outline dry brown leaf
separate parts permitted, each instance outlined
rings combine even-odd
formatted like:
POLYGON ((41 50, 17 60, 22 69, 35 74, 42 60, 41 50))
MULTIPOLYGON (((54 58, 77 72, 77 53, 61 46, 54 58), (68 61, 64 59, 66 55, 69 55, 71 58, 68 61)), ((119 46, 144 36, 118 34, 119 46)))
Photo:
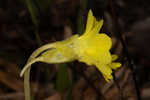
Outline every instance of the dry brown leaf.
POLYGON ((50 96, 44 100, 61 100, 61 94, 57 92, 58 93, 53 94, 55 95, 50 96))
POLYGON ((83 100, 96 100, 96 95, 95 90, 91 89, 93 88, 89 88, 84 92, 83 96, 84 94, 84 96, 83 100))
POLYGON ((23 82, 14 77, 11 77, 13 76, 8 73, 0 71, 0 82, 1 82, 6 85, 10 88, 16 91, 23 91, 24 88, 23 83, 23 82))

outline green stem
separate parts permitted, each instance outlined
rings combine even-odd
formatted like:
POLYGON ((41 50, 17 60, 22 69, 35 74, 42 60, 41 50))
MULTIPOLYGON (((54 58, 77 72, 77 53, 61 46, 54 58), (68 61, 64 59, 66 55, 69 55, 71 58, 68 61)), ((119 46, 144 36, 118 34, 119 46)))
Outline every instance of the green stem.
POLYGON ((25 100, 31 100, 30 91, 30 82, 29 84, 30 76, 30 69, 32 68, 28 68, 25 73, 24 76, 24 88, 25 96, 25 100))
MULTIPOLYGON (((31 67, 29 66, 26 67, 25 66, 20 75, 21 76, 23 76, 24 73, 24 88, 25 96, 25 100, 31 100, 30 91, 30 82, 29 84, 30 80, 30 73, 31 67)), ((32 54, 27 62, 28 63, 32 61, 34 59, 43 51, 51 48, 55 48, 56 44, 54 43, 50 44, 48 44, 41 47, 34 52, 32 54)))
MULTIPOLYGON (((29 11, 31 15, 32 21, 35 27, 35 32, 34 32, 36 39, 37 42, 40 47, 42 44, 39 34, 38 29, 38 21, 36 17, 37 17, 38 13, 37 9, 35 5, 32 0, 26 0, 26 4, 29 11)), ((24 79, 24 88, 25 96, 25 100, 31 100, 30 91, 30 83, 29 85, 30 77, 30 70, 31 68, 30 67, 24 70, 27 72, 25 72, 24 79)), ((44 47, 45 48, 41 47, 43 48, 39 50, 38 48, 39 51, 34 52, 29 59, 27 63, 28 63, 34 59, 40 52, 41 51, 46 48, 44 47)), ((24 72, 21 72, 21 76, 22 76, 24 72)))

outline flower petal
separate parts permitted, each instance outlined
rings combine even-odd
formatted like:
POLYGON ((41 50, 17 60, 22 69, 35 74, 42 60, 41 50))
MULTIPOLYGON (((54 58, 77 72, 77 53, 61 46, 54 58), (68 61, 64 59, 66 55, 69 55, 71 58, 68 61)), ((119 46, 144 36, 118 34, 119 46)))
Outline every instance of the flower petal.
POLYGON ((118 59, 118 56, 114 54, 112 56, 112 61, 114 61, 118 59))
POLYGON ((112 75, 112 71, 110 67, 106 65, 97 64, 96 66, 98 69, 102 74, 107 82, 109 82, 109 80, 113 79, 112 75))
POLYGON ((105 34, 94 34, 96 35, 88 39, 91 41, 88 41, 92 43, 92 45, 94 45, 98 48, 100 48, 104 50, 110 50, 111 46, 112 46, 112 42, 110 37, 105 34))
POLYGON ((89 10, 88 15, 86 27, 85 34, 89 34, 88 33, 93 27, 94 23, 94 19, 95 19, 93 15, 92 10, 89 10))
POLYGON ((101 21, 96 21, 94 26, 91 32, 93 34, 99 33, 100 30, 103 25, 103 20, 99 20, 101 21))
POLYGON ((117 62, 114 62, 110 64, 110 66, 112 69, 116 69, 122 66, 121 65, 121 64, 117 62))

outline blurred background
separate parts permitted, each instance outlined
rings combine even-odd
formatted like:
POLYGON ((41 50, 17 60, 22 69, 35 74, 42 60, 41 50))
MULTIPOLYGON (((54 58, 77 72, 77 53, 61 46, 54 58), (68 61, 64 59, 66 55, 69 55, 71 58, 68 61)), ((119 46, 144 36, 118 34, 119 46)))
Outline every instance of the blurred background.
POLYGON ((150 0, 0 0, 0 100, 24 100, 24 88, 23 79, 19 75, 28 58, 35 49, 47 43, 63 40, 75 34, 83 34, 89 9, 92 10, 97 19, 104 19, 104 24, 101 30, 101 33, 105 33, 112 37, 113 44, 111 52, 119 55, 118 61, 122 62, 122 67, 117 70, 113 73, 114 80, 109 83, 106 83, 101 74, 96 68, 77 61, 65 64, 53 64, 37 63, 32 65, 31 76, 32 100, 150 100, 150 52, 150 4, 150 0))

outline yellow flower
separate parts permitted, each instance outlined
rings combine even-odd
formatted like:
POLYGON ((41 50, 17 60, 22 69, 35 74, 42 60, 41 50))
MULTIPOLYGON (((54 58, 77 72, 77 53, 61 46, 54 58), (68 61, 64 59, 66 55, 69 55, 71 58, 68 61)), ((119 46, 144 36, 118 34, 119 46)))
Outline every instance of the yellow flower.
POLYGON ((110 51, 112 43, 112 42, 110 37, 103 33, 98 34, 103 24, 103 20, 97 21, 95 17, 93 15, 91 9, 88 14, 87 25, 86 24, 86 29, 83 35, 78 38, 75 42, 74 51, 75 52, 77 56, 77 60, 78 60, 85 63, 89 65, 95 65, 98 69, 103 75, 105 79, 107 82, 111 79, 113 78, 112 75, 112 69, 115 69, 121 66, 121 64, 113 61, 117 59, 117 57, 116 55, 112 55, 111 56, 110 51))
POLYGON ((86 25, 86 29, 83 35, 80 36, 76 35, 75 35, 70 38, 66 40, 49 44, 43 46, 36 50, 30 57, 28 61, 28 62, 24 68, 21 73, 21 77, 27 69, 34 63, 36 62, 55 63, 60 63, 69 62, 75 60, 79 60, 77 61, 83 62, 89 65, 95 65, 102 74, 104 77, 106 81, 108 81, 113 78, 112 75, 112 69, 115 69, 121 66, 121 64, 116 62, 112 62, 114 61, 118 58, 117 57, 116 55, 111 55, 110 51, 112 43, 111 38, 105 34, 103 33, 99 33, 100 30, 103 24, 103 20, 97 21, 95 17, 93 15, 91 9, 88 14, 87 24, 86 25))

